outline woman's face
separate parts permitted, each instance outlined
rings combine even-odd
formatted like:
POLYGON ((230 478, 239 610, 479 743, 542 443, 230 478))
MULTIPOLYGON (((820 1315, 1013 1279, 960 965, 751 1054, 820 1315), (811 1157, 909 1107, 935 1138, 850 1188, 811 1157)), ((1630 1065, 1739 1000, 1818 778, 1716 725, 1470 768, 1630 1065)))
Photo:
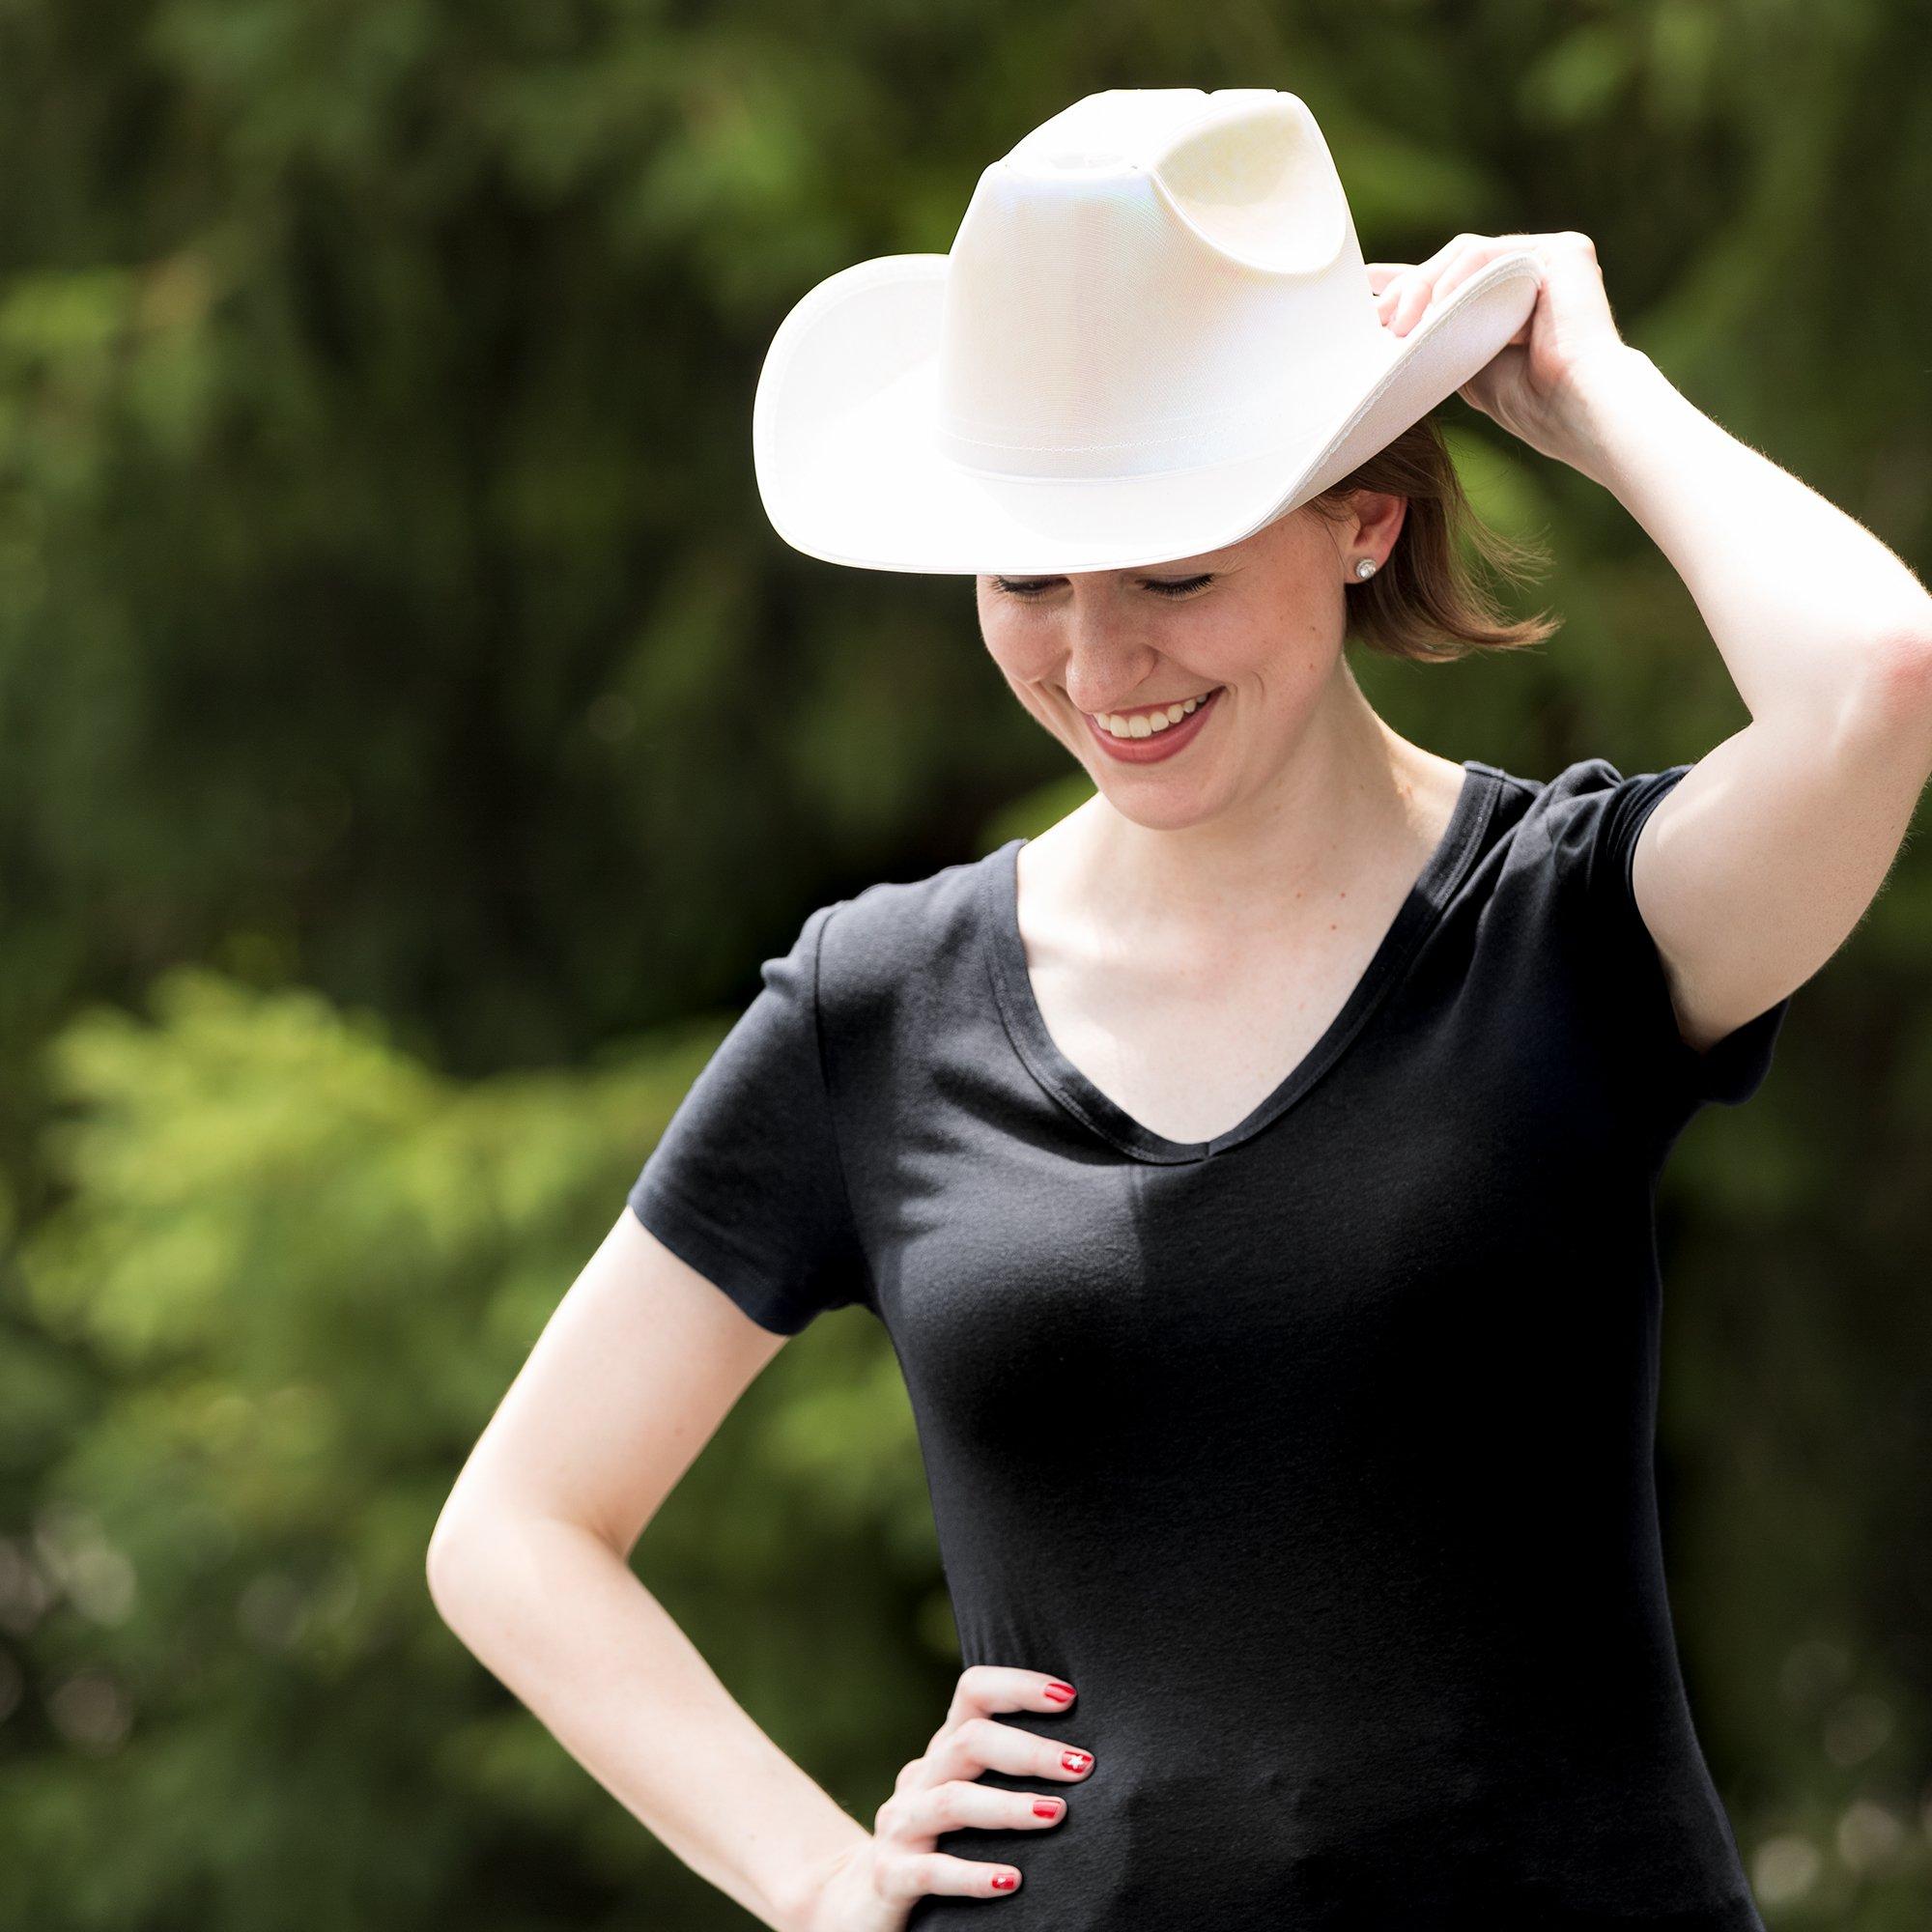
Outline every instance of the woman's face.
POLYGON ((1403 498, 1356 493, 1354 520, 1330 524, 1304 505, 1227 549, 1151 567, 1032 579, 978 578, 978 609, 986 645, 1021 703, 1082 762, 1097 788, 1125 815, 1149 827, 1173 828, 1201 821, 1260 791, 1290 757, 1338 682, 1350 569, 1360 555, 1385 558, 1401 525, 1403 498), (1158 729, 1131 723, 1174 714, 1192 699, 1195 708, 1158 729))

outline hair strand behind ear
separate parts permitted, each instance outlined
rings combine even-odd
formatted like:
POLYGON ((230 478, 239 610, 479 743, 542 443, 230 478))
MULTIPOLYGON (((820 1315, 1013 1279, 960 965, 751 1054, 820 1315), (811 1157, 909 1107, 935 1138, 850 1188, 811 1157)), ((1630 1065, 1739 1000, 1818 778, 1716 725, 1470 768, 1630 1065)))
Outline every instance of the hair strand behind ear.
POLYGON ((1401 496, 1408 501, 1402 531, 1392 552, 1374 578, 1349 586, 1350 636, 1372 651, 1414 662, 1453 662, 1481 650, 1524 648, 1540 644, 1555 633, 1563 619, 1545 611, 1513 620, 1480 582, 1465 550, 1508 582, 1526 583, 1545 574, 1551 559, 1542 545, 1520 542, 1490 526, 1469 503, 1434 413, 1416 423, 1344 479, 1306 505, 1333 523, 1348 513, 1350 493, 1366 490, 1401 496))

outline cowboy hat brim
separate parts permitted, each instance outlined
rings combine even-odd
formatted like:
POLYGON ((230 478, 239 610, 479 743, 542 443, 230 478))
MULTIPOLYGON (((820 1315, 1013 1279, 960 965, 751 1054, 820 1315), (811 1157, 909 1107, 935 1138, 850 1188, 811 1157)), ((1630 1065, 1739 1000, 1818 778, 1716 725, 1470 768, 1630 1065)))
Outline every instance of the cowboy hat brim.
POLYGON ((1021 577, 1140 567, 1201 554, 1239 541, 1343 478, 1481 371, 1529 318, 1542 273, 1533 252, 1523 248, 1496 257, 1430 307, 1405 336, 1383 329, 1382 361, 1332 408, 1264 452, 1199 467, 1120 476, 1059 478, 992 473, 952 461, 935 440, 944 294, 950 257, 938 253, 877 257, 829 276, 793 306, 769 345, 753 402, 753 450, 757 486, 774 529, 799 552, 836 564, 907 572, 1021 577))

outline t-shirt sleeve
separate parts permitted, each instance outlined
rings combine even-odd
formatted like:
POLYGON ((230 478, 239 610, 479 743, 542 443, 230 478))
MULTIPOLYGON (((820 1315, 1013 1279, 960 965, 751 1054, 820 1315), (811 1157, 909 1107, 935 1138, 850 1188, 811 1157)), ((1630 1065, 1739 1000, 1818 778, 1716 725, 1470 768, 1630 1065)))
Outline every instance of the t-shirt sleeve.
POLYGON ((1768 1074, 1790 997, 1783 997, 1700 1052, 1682 1039, 1662 960, 1634 895, 1633 865, 1637 837, 1650 813, 1692 767, 1687 763, 1624 778, 1603 759, 1577 769, 1594 771, 1597 780, 1569 798, 1559 844, 1567 864, 1578 867, 1593 935, 1602 942, 1595 998, 1616 1002, 1619 1025, 1641 1076, 1658 1081, 1662 1097, 1691 1109, 1706 1103, 1740 1105, 1756 1093, 1768 1074))
POLYGON ((836 904, 811 912, 788 952, 763 961, 759 991, 690 1086, 628 1193, 628 1205, 639 1222, 764 1328, 794 1335, 824 1310, 867 1298, 870 1275, 849 1205, 823 1060, 819 1006, 819 956, 823 931, 836 904))

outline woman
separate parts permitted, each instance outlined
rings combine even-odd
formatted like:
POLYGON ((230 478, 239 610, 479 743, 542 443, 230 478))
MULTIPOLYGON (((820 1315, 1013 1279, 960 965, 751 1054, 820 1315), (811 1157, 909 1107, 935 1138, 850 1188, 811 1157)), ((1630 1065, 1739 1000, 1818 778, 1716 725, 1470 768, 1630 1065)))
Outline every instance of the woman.
POLYGON ((438 1526, 431 1583, 444 1617, 601 1781, 693 1868, 782 1932, 952 1927, 1003 1897, 1003 1923, 1047 1928, 1761 1927, 1684 1699, 1660 1559, 1652 1471, 1659 1307, 1651 1191, 1672 1142, 1699 1105, 1743 1102, 1763 1080, 1791 993, 1831 956, 1881 885, 1932 765, 1932 601, 1902 563, 1860 526, 1707 420, 1618 331, 1586 237, 1462 235, 1425 263, 1363 265, 1319 133, 1293 96, 1170 90, 1077 102, 985 175, 951 256, 863 265, 793 311, 759 385, 758 472, 775 523, 801 549, 869 567, 971 571, 986 645, 1018 700, 1092 775, 1096 796, 1038 838, 816 910, 692 1090, 470 1458, 438 1526), (866 1832, 754 1727, 627 1567, 638 1535, 753 1376, 821 1309, 858 1301, 888 1325, 913 1399, 966 1664, 949 1711, 866 1832), (1408 744, 1375 715, 1348 670, 1345 633, 1415 657, 1536 639, 1552 627, 1492 622, 1454 561, 1455 483, 1427 411, 1452 392, 1616 494, 1686 580, 1751 720, 1695 764, 1627 778, 1595 757, 1540 783, 1408 744), (1320 383, 1284 386, 1258 345, 1289 341, 1320 383))

